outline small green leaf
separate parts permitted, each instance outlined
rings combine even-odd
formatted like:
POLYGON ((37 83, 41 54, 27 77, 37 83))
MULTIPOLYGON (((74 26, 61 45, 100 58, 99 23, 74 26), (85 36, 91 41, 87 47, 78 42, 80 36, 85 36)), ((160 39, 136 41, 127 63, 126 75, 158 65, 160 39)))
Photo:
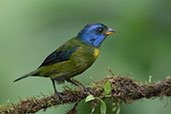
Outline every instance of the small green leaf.
POLYGON ((152 76, 150 74, 149 79, 149 83, 153 82, 152 81, 152 76))
POLYGON ((114 106, 112 109, 113 112, 116 112, 118 108, 119 107, 114 106))
POLYGON ((107 96, 111 91, 111 86, 109 81, 107 81, 104 86, 105 96, 107 96))
POLYGON ((112 104, 113 106, 112 111, 115 112, 117 113, 115 114, 120 114, 121 105, 120 107, 120 105, 112 104))
POLYGON ((115 112, 116 112, 118 108, 119 107, 115 104, 117 103, 112 103, 112 108, 113 106, 112 111, 115 112))
POLYGON ((108 98, 112 96, 113 95, 105 95, 106 98, 108 98))
POLYGON ((101 114, 106 114, 106 106, 105 102, 101 99, 99 99, 101 104, 100 107, 101 114))
POLYGON ((116 112, 116 114, 120 114, 120 106, 119 106, 116 112))
POLYGON ((91 101, 95 99, 93 95, 91 95, 91 94, 87 96, 85 100, 85 102, 87 102, 91 101))

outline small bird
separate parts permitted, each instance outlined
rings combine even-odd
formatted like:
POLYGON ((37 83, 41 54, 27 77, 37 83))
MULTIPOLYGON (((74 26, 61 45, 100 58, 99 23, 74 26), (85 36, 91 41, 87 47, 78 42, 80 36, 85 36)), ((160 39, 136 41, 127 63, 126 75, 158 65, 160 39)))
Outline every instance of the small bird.
POLYGON ((57 90, 55 85, 55 81, 58 83, 63 83, 61 82, 67 81, 74 84, 74 85, 79 86, 79 84, 70 79, 77 75, 82 73, 92 65, 98 57, 100 49, 100 46, 105 39, 108 35, 114 33, 115 31, 103 24, 99 23, 94 23, 96 24, 89 24, 84 27, 78 34, 78 35, 65 43, 47 57, 44 61, 36 70, 25 75, 13 81, 15 82, 24 78, 31 76, 47 77, 51 79, 52 81, 53 87, 56 94, 60 95, 60 94, 57 90))

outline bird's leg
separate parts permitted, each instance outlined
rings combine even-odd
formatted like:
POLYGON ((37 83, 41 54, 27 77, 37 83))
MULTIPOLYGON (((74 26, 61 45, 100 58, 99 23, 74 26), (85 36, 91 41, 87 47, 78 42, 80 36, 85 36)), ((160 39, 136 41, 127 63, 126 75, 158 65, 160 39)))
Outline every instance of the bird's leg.
POLYGON ((55 84, 55 81, 52 79, 51 79, 55 93, 56 94, 61 98, 62 98, 62 97, 61 93, 57 91, 55 84))
POLYGON ((66 80, 76 86, 80 87, 84 89, 84 91, 89 91, 89 88, 88 88, 77 82, 73 80, 70 79, 66 80))

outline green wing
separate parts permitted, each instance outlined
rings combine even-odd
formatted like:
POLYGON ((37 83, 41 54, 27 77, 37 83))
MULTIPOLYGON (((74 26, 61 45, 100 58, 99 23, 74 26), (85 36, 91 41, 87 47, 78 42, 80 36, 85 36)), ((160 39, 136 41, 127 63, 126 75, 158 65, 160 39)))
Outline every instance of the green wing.
POLYGON ((67 43, 63 45, 55 51, 48 56, 40 66, 40 67, 45 66, 51 65, 54 64, 65 61, 69 60, 71 56, 79 47, 78 45, 73 45, 69 43, 67 43))

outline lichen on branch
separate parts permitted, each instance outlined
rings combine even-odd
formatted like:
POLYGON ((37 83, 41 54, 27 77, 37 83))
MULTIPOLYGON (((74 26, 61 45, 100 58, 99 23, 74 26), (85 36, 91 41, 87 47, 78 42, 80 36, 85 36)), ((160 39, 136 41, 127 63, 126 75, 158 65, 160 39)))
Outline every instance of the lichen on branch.
MULTIPOLYGON (((21 99, 18 103, 5 105, 0 107, 0 113, 3 114, 19 114, 34 113, 39 111, 40 110, 45 110, 50 107, 63 104, 69 104, 73 103, 77 104, 82 100, 83 100, 91 93, 94 97, 98 98, 105 99, 105 95, 104 86, 106 82, 110 82, 111 90, 109 94, 110 95, 109 99, 113 100, 113 102, 118 103, 124 102, 126 103, 130 103, 133 101, 140 99, 147 98, 147 99, 157 97, 161 97, 165 96, 167 97, 171 96, 171 78, 170 76, 165 79, 166 80, 155 82, 149 82, 143 83, 139 81, 134 80, 129 77, 120 76, 116 76, 113 74, 112 76, 108 77, 96 82, 94 82, 89 86, 90 88, 90 92, 84 92, 82 88, 78 88, 74 90, 68 89, 66 88, 62 93, 63 96, 62 99, 57 95, 45 96, 42 98, 33 97, 29 98, 21 99)), ((76 104, 74 108, 74 112, 77 105, 76 104)))

